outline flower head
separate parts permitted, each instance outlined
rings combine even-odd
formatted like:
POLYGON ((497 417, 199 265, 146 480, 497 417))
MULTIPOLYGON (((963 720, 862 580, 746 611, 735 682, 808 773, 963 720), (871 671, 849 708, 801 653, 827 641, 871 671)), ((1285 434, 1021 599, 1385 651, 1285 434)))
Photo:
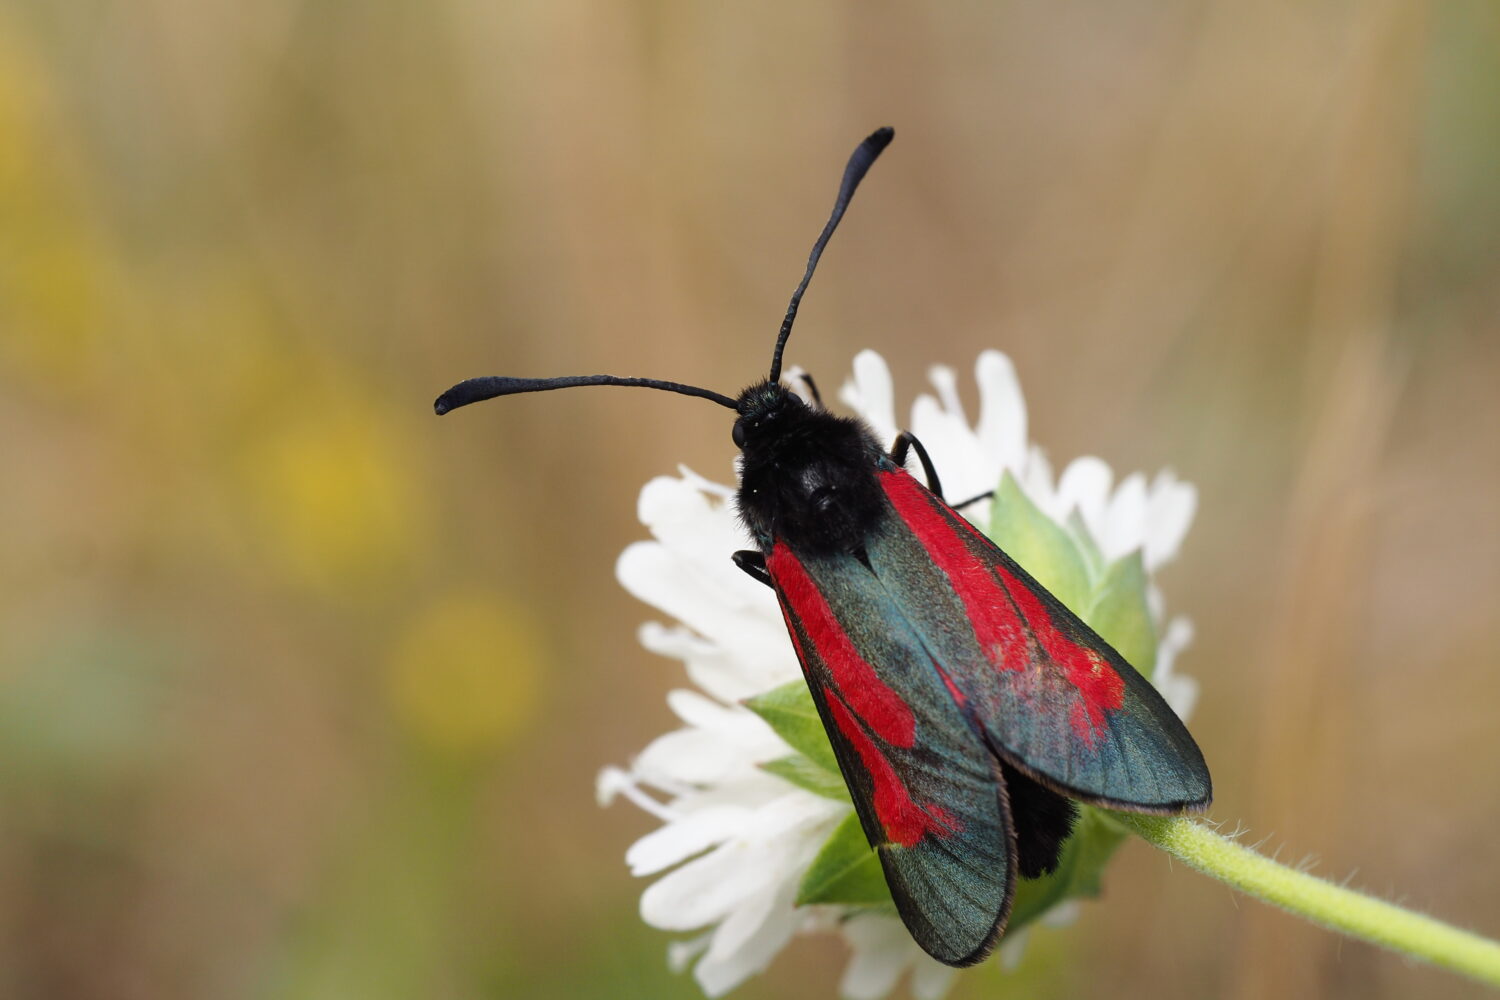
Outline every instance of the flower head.
MULTIPOLYGON (((763 969, 795 934, 836 931, 853 950, 840 990, 855 1000, 884 996, 909 969, 915 996, 935 999, 945 994, 955 972, 924 955, 880 896, 884 884, 846 865, 837 880, 822 879, 830 856, 868 851, 836 774, 808 750, 791 706, 806 687, 773 594, 737 569, 727 556, 746 543, 726 488, 683 469, 680 476, 654 479, 641 491, 639 515, 654 537, 626 548, 616 570, 625 589, 676 620, 674 626, 648 622, 639 632, 643 646, 683 662, 695 690, 674 690, 667 701, 684 726, 652 741, 627 769, 605 768, 597 782, 601 803, 622 794, 663 822, 629 849, 625 859, 636 876, 661 875, 642 895, 642 918, 663 930, 697 933, 668 949, 673 965, 692 968, 706 994, 719 996, 763 969)), ((977 359, 980 417, 972 427, 959 400, 955 374, 942 366, 929 372, 936 394, 917 397, 908 426, 930 452, 951 501, 995 490, 995 498, 966 506, 964 512, 1072 608, 1106 609, 1121 632, 1108 638, 1155 683, 1179 714, 1185 716, 1197 691, 1193 681, 1173 674, 1174 658, 1192 637, 1189 624, 1179 617, 1163 627, 1162 600, 1149 574, 1176 555, 1194 513, 1196 491, 1166 471, 1149 481, 1135 473, 1114 484, 1110 467, 1097 458, 1077 458, 1055 480, 1044 454, 1027 440, 1025 404, 1012 365, 1004 355, 988 350, 977 359)), ((1070 913, 1069 897, 1090 894, 1098 868, 1021 883, 1002 956, 1015 955, 1025 923, 1070 913)), ((886 441, 898 432, 891 375, 883 359, 868 350, 858 355, 840 397, 886 441)), ((1114 836, 1091 827, 1086 810, 1074 838, 1114 836)))

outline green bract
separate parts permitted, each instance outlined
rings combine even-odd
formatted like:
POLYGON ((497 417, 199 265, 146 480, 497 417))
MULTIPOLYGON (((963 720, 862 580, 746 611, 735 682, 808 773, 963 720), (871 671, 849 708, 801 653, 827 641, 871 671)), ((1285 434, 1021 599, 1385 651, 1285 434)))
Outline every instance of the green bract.
MULTIPOLYGON (((1120 652, 1144 677, 1150 678, 1156 662, 1157 634, 1147 601, 1148 581, 1139 551, 1108 563, 1076 513, 1062 526, 1041 511, 1006 472, 996 492, 988 534, 1005 551, 1120 652)), ((798 680, 748 700, 747 705, 769 724, 796 753, 762 765, 765 769, 804 789, 826 797, 848 801, 848 794, 807 685, 798 680)), ((1079 805, 1080 818, 1062 851, 1056 872, 1038 879, 1019 881, 1008 930, 1018 930, 1067 898, 1097 896, 1102 869, 1125 835, 1088 806, 1079 805)), ((851 812, 829 837, 801 881, 797 903, 893 908, 878 858, 870 847, 856 815, 851 812)))
POLYGON ((802 879, 796 901, 798 905, 818 903, 884 907, 895 910, 878 857, 870 847, 857 815, 851 812, 839 825, 826 842, 802 879))

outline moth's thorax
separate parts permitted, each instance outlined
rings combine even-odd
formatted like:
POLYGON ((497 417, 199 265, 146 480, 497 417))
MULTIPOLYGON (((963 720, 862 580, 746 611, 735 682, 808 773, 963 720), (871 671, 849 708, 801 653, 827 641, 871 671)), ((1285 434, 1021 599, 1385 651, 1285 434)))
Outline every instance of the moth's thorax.
POLYGON ((804 553, 857 551, 885 508, 875 474, 884 453, 864 423, 810 407, 779 384, 762 382, 745 390, 740 397, 734 438, 743 455, 737 505, 741 518, 763 552, 778 539, 804 553))

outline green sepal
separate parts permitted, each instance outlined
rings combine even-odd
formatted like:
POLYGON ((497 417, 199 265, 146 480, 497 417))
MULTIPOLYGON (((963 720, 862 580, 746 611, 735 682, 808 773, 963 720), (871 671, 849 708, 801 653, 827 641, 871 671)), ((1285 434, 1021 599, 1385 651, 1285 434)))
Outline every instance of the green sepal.
POLYGON ((1092 606, 1083 619, 1143 676, 1150 680, 1154 669, 1157 647, 1156 629, 1147 600, 1147 579, 1141 552, 1138 550, 1112 563, 1094 592, 1092 606))
POLYGON ((1087 607, 1091 587, 1087 567, 1077 544, 1070 534, 1039 509, 1023 491, 1010 473, 1005 472, 997 489, 992 507, 989 537, 1018 564, 1071 610, 1087 607))
POLYGON ((759 765, 763 770, 782 778, 792 784, 826 798, 846 802, 851 802, 847 788, 838 770, 830 771, 804 754, 792 754, 759 765))
POLYGON ((1091 582, 1096 582, 1103 576, 1107 561, 1078 509, 1074 508, 1066 517, 1066 528, 1077 548, 1091 582))
POLYGON ((809 759, 811 763, 837 776, 840 772, 822 722, 805 682, 798 679, 746 700, 744 704, 763 719, 791 748, 809 759))
POLYGON ((834 904, 865 907, 872 906, 894 906, 878 856, 871 848, 857 814, 851 812, 839 825, 822 847, 801 881, 795 905, 834 904))

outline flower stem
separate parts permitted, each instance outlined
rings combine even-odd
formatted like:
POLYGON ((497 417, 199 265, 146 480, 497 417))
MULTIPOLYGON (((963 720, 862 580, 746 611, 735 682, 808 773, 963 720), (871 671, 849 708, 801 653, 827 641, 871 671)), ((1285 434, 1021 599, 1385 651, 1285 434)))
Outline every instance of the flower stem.
POLYGON ((1500 987, 1500 943, 1276 862, 1188 818, 1147 816, 1100 810, 1113 824, 1140 837, 1197 870, 1250 895, 1343 934, 1464 974, 1487 984, 1500 987))

